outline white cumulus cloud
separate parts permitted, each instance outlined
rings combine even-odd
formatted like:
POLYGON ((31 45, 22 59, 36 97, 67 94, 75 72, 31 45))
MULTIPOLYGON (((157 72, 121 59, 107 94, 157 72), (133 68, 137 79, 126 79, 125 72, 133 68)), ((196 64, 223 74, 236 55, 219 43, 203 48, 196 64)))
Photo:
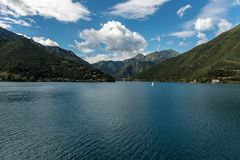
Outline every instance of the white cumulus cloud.
POLYGON ((205 43, 208 42, 208 38, 207 38, 206 34, 199 32, 197 36, 197 38, 200 40, 198 40, 196 45, 200 45, 205 43))
POLYGON ((104 61, 113 60, 111 56, 107 54, 99 54, 92 56, 88 56, 83 59, 91 64, 96 63, 100 61, 104 61))
POLYGON ((45 46, 58 46, 60 45, 56 42, 48 38, 44 37, 38 37, 36 36, 32 37, 28 36, 25 34, 19 33, 15 33, 18 35, 22 36, 26 38, 31 39, 36 42, 45 46))
POLYGON ((110 12, 109 13, 110 15, 119 16, 123 17, 127 19, 143 19, 153 14, 158 10, 160 6, 171 0, 127 0, 126 2, 120 3, 111 8, 110 12))
MULTIPOLYGON (((60 45, 56 42, 48 38, 42 37, 35 37, 35 35, 32 39, 36 42, 41 44, 45 46, 58 46, 60 45)), ((24 36, 28 38, 27 36, 23 35, 24 36)))
MULTIPOLYGON (((205 21, 207 24, 207 20, 210 25, 211 22, 212 27, 210 27, 210 29, 214 29, 213 25, 214 26, 216 26, 216 25, 220 19, 224 19, 226 17, 233 6, 234 1, 237 1, 235 0, 208 0, 208 3, 202 8, 197 16, 193 19, 189 21, 185 22, 183 26, 184 30, 188 30, 193 28, 195 27, 196 29, 196 26, 197 20, 199 25, 205 21)), ((200 28, 201 27, 197 27, 198 28, 200 28)))
POLYGON ((177 14, 180 18, 184 16, 185 12, 189 9, 193 7, 189 4, 188 5, 181 7, 177 12, 177 14))
POLYGON ((90 63, 93 64, 91 63, 95 63, 101 61, 107 61, 111 60, 116 61, 120 61, 131 58, 137 54, 126 53, 128 52, 124 52, 120 54, 118 53, 109 54, 103 53, 99 54, 85 57, 84 60, 85 60, 90 63))
POLYGON ((143 51, 147 44, 146 40, 141 35, 136 32, 132 32, 119 22, 115 21, 110 21, 104 24, 103 24, 102 28, 98 30, 92 29, 86 29, 81 32, 80 33, 80 38, 82 39, 81 43, 76 41, 76 47, 77 47, 83 52, 92 52, 101 47, 106 51, 113 51, 128 52, 132 52, 143 51))
POLYGON ((78 2, 74 2, 71 0, 1 0, 0 3, 0 14, 5 15, 12 16, 18 18, 24 16, 34 16, 39 15, 48 18, 54 18, 60 21, 69 22, 75 22, 79 20, 80 19, 89 19, 90 11, 86 8, 80 3, 78 2))
POLYGON ((221 19, 219 23, 217 24, 218 28, 217 35, 218 35, 231 29, 233 25, 225 19, 221 19))
POLYGON ((86 29, 81 32, 80 33, 80 37, 82 41, 75 41, 75 45, 74 46, 84 53, 88 53, 89 54, 86 59, 90 62, 90 63, 94 61, 94 62, 100 59, 103 60, 123 60, 131 57, 136 55, 136 54, 144 52, 145 49, 147 45, 147 42, 144 37, 139 34, 139 33, 132 31, 131 31, 118 21, 110 21, 106 23, 101 26, 103 27, 98 30, 94 29, 86 29), (99 55, 95 55, 94 52, 98 52, 100 50, 104 52, 104 54, 99 55))
POLYGON ((30 37, 25 34, 19 33, 15 33, 18 35, 22 36, 26 38, 31 39, 31 37, 30 37))
MULTIPOLYGON (((200 11, 197 16, 190 20, 185 22, 182 26, 182 31, 180 32, 176 32, 169 35, 171 35, 179 38, 183 38, 190 37, 197 34, 198 42, 197 44, 201 44, 207 42, 208 40, 207 35, 203 32, 209 31, 213 31, 217 33, 217 35, 218 35, 223 32, 229 30, 232 26, 232 24, 226 20, 226 18, 231 10, 235 5, 239 4, 240 0, 208 0, 206 4, 203 8, 200 9, 200 11), (190 30, 194 30, 195 34, 188 34, 189 29, 190 30)), ((181 12, 179 10, 179 16, 181 12)))
POLYGON ((200 18, 196 20, 195 25, 195 29, 198 31, 206 31, 212 29, 213 25, 213 22, 211 18, 200 18))

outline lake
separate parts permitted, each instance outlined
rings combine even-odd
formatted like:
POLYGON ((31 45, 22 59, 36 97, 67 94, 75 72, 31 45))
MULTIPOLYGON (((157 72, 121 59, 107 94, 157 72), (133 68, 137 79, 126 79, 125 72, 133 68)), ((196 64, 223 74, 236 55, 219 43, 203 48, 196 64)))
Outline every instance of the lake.
POLYGON ((2 82, 0 85, 0 159, 11 159, 15 160, 30 159, 41 159, 45 160, 49 159, 112 160, 227 160, 240 160, 240 85, 204 84, 164 83, 156 83, 153 88, 150 83, 131 82, 103 83, 12 83, 2 82))

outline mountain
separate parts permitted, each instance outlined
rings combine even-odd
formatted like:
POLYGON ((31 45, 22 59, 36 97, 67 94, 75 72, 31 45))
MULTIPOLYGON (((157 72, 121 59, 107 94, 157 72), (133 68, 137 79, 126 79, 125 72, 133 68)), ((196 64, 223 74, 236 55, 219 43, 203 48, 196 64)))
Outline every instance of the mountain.
POLYGON ((173 50, 165 50, 163 51, 155 52, 147 55, 139 54, 136 56, 132 58, 122 61, 101 61, 97 63, 93 64, 93 66, 105 73, 107 73, 118 79, 124 78, 128 78, 149 68, 156 64, 166 60, 167 59, 174 57, 180 54, 173 50))
POLYGON ((91 82, 95 82, 116 81, 112 77, 94 68, 89 64, 77 56, 73 52, 62 49, 58 47, 47 47, 37 43, 32 40, 16 34, 7 30, 0 28, 0 80, 7 81, 70 81, 91 82))
POLYGON ((227 32, 223 33, 211 41, 205 44, 200 45, 185 53, 179 56, 172 58, 161 63, 139 74, 134 77, 136 79, 151 81, 187 81, 187 82, 195 80, 201 82, 210 82, 214 79, 219 80, 222 82, 240 82, 240 25, 239 25, 227 32))

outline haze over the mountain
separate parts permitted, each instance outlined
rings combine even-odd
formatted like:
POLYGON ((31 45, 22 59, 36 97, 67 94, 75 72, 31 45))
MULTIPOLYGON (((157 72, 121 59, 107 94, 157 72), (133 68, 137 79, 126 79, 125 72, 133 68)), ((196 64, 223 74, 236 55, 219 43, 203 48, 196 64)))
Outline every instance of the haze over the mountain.
POLYGON ((154 52, 147 55, 139 54, 136 56, 132 58, 122 61, 101 61, 97 63, 93 64, 93 66, 97 68, 102 71, 102 72, 107 73, 118 79, 125 78, 129 78, 136 74, 141 72, 151 67, 156 64, 166 60, 167 59, 174 57, 180 54, 173 50, 164 50, 162 51, 154 52))
POLYGON ((89 64, 74 54, 73 52, 65 50, 61 48, 57 47, 44 46, 40 44, 35 42, 31 39, 26 38, 18 35, 5 29, 0 28, 0 80, 21 81, 75 81, 92 82, 115 81, 112 77, 94 68, 89 64))
POLYGON ((172 58, 149 69, 141 73, 134 77, 136 79, 152 81, 191 81, 196 80, 202 82, 209 82, 213 79, 217 79, 223 82, 240 82, 240 24, 234 28, 220 35, 211 41, 205 44, 196 47, 182 55, 172 58))

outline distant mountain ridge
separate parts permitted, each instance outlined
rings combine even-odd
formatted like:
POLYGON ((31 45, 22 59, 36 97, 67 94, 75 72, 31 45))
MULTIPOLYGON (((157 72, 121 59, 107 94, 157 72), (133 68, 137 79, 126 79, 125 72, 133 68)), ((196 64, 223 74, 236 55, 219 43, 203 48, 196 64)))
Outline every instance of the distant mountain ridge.
POLYGON ((210 82, 214 80, 218 80, 221 82, 240 82, 240 24, 232 29, 220 35, 211 41, 205 44, 200 45, 187 52, 183 54, 165 61, 135 76, 134 79, 144 80, 149 81, 175 81, 188 82, 192 81, 203 82, 210 82))
POLYGON ((107 73, 118 79, 125 78, 129 78, 136 74, 141 72, 151 67, 156 64, 160 63, 168 59, 179 55, 179 53, 175 51, 170 49, 171 50, 166 50, 154 52, 147 55, 139 54, 132 58, 122 61, 101 61, 97 63, 93 64, 93 66, 105 73, 107 73))
POLYGON ((107 81, 111 82, 116 81, 112 77, 92 67, 91 65, 74 54, 73 52, 65 50, 59 47, 54 47, 44 46, 40 44, 35 42, 31 39, 26 38, 18 35, 5 29, 0 28, 0 80, 9 81, 67 81, 90 82, 103 82, 107 81))

